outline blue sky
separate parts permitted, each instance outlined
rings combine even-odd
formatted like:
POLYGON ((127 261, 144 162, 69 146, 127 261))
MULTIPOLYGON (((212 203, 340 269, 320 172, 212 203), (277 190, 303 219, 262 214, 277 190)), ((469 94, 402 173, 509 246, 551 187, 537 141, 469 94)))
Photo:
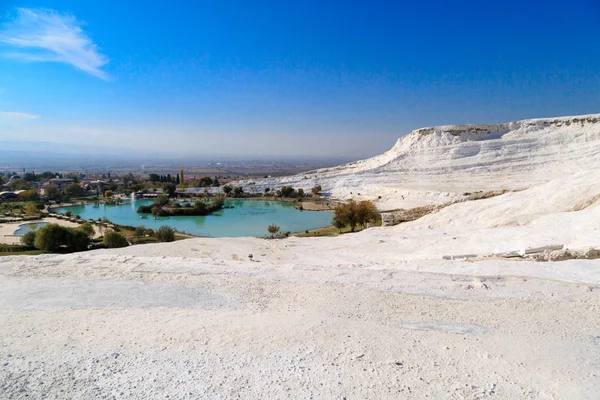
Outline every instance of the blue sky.
POLYGON ((600 112, 600 6, 596 0, 550 1, 427 1, 364 2, 198 1, 114 1, 4 1, 0 3, 0 139, 124 147, 173 155, 298 155, 366 157, 389 149, 398 137, 418 127, 441 124, 503 122, 519 119, 600 112))

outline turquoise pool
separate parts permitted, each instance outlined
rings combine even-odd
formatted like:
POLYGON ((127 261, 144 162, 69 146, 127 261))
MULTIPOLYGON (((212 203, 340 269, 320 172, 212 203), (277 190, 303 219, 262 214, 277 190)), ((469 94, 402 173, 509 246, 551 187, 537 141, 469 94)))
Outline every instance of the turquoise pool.
POLYGON ((44 222, 40 222, 38 223, 29 223, 20 225, 18 231, 17 229, 14 233, 15 236, 22 236, 26 233, 32 231, 34 231, 46 225, 48 225, 49 224, 44 222))
POLYGON ((332 212, 324 211, 298 211, 291 202, 252 200, 227 200, 225 205, 235 207, 224 209, 207 216, 194 216, 154 217, 148 214, 138 214, 136 211, 139 206, 152 204, 153 200, 136 200, 117 205, 92 204, 59 208, 54 211, 64 214, 69 209, 73 215, 78 215, 85 220, 105 217, 116 224, 134 226, 143 225, 148 228, 156 229, 163 225, 168 225, 179 231, 199 236, 220 237, 263 236, 268 235, 267 226, 273 223, 281 227, 281 232, 299 232, 331 225, 332 212))

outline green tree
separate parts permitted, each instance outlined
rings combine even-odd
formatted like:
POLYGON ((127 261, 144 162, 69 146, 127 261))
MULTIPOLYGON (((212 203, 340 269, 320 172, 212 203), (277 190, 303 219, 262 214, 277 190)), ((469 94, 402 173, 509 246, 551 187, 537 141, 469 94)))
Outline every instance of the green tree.
POLYGON ((75 183, 71 183, 66 186, 65 190, 65 194, 70 197, 77 197, 82 196, 85 194, 85 190, 79 184, 75 183))
POLYGON ((169 199, 167 195, 161 195, 163 194, 159 195, 155 198, 154 203, 156 205, 165 205, 169 203, 169 199))
POLYGON ((213 185, 213 180, 209 177, 205 177, 201 178, 199 183, 200 187, 209 187, 213 185))
MULTIPOLYGON (((166 194, 170 197, 171 197, 175 194, 176 188, 176 186, 172 183, 166 183, 163 185, 163 189, 166 194)), ((170 180, 170 176, 169 174, 169 178, 170 180)))
POLYGON ((215 209, 219 209, 223 208, 225 202, 224 198, 220 197, 219 197, 212 199, 212 207, 215 209))
POLYGON ((111 190, 106 190, 104 193, 104 197, 105 197, 109 198, 113 196, 113 191, 111 190))
POLYGON ((23 176, 23 180, 27 181, 28 182, 32 182, 36 181, 36 176, 34 172, 26 172, 23 176))
POLYGON ((353 200, 348 200, 348 202, 337 205, 334 209, 334 217, 331 223, 335 224, 337 220, 340 223, 344 222, 344 225, 349 225, 351 229, 351 232, 354 232, 358 222, 357 209, 357 203, 353 200))
POLYGON ((34 246, 35 238, 35 232, 33 231, 27 231, 21 238, 21 243, 27 246, 32 247, 34 246))
POLYGON ((236 186, 234 190, 234 196, 237 197, 241 197, 241 196, 244 192, 242 187, 240 186, 236 186))
POLYGON ((35 204, 36 203, 29 202, 31 203, 27 203, 26 208, 26 215, 31 216, 37 215, 40 212, 35 204))
POLYGON ((270 189, 270 187, 269 189, 268 187, 264 189, 264 193, 266 194, 269 193, 270 189))
POLYGON ((46 171, 44 172, 38 176, 39 180, 45 181, 56 177, 56 174, 52 172, 48 171, 46 171))
POLYGON ((374 222, 378 219, 379 215, 373 202, 369 201, 362 201, 359 203, 353 200, 346 201, 348 202, 337 205, 334 209, 334 216, 332 220, 333 225, 337 227, 341 230, 342 227, 347 225, 350 226, 351 232, 354 232, 357 225, 365 226, 368 222, 374 222))
POLYGON ((297 191, 298 196, 302 198, 303 198, 305 194, 303 189, 301 188, 300 187, 297 191))
POLYGON ((180 168, 179 177, 181 185, 184 185, 184 172, 183 167, 181 170, 180 168))
POLYGON ((357 215, 357 223, 364 227, 368 223, 376 222, 379 216, 379 214, 375 205, 372 201, 362 201, 358 203, 356 211, 357 215))
POLYGON ((157 174, 149 174, 149 181, 154 182, 160 182, 160 176, 157 174))
POLYGON ((121 234, 114 231, 109 231, 104 234, 103 242, 107 248, 118 248, 125 247, 129 246, 127 239, 121 234))
POLYGON ((19 194, 19 198, 23 201, 33 201, 38 200, 39 196, 36 190, 34 189, 30 189, 24 191, 19 194))
POLYGON ((151 208, 151 213, 156 216, 167 216, 168 214, 168 212, 164 210, 161 206, 157 205, 156 205, 151 208))
POLYGON ((48 185, 44 187, 44 193, 47 198, 52 199, 56 198, 60 196, 60 193, 58 189, 55 185, 48 185))
POLYGON ((284 197, 292 197, 295 191, 291 186, 284 186, 281 188, 281 192, 284 197))
POLYGON ((233 188, 229 185, 227 185, 223 186, 223 189, 222 189, 225 194, 228 195, 232 192, 233 188))
POLYGON ((194 206, 195 211, 200 214, 206 212, 206 203, 205 205, 203 201, 195 201, 194 206))
POLYGON ((169 226, 163 225, 155 232, 155 237, 161 242, 171 242, 175 240, 175 233, 174 229, 169 226))
POLYGON ((334 216, 332 222, 334 226, 338 229, 339 229, 339 232, 342 233, 342 229, 346 226, 345 222, 340 218, 336 216, 334 216))
POLYGON ((12 189, 15 190, 27 190, 31 189, 31 187, 30 183, 26 182, 27 181, 20 179, 16 179, 18 180, 13 181, 12 185, 12 189))

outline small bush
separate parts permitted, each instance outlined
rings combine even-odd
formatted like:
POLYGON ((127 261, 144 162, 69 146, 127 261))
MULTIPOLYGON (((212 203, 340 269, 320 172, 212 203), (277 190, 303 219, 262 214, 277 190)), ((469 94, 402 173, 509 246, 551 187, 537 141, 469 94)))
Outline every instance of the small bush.
POLYGON ((175 232, 173 228, 169 226, 163 225, 165 226, 162 226, 156 231, 155 236, 160 242, 171 242, 175 240, 175 232))
POLYGON ((108 248, 116 248, 127 247, 129 244, 126 238, 121 234, 114 231, 109 231, 104 235, 103 244, 108 248))
POLYGON ((33 247, 34 246, 35 236, 35 232, 33 231, 28 231, 30 232, 26 232, 21 238, 21 243, 27 246, 33 247))
POLYGON ((63 250, 72 251, 80 251, 87 250, 90 240, 86 233, 77 229, 63 227, 56 224, 50 224, 39 229, 35 234, 34 246, 38 249, 49 252, 55 252, 62 248, 63 250))
POLYGON ((93 226, 90 223, 86 222, 79 226, 78 229, 84 232, 90 237, 94 236, 95 231, 93 226))
POLYGON ((134 237, 139 238, 145 236, 146 232, 146 230, 144 226, 142 225, 137 227, 136 227, 134 231, 134 237))
POLYGON ((36 203, 27 203, 26 210, 26 215, 31 216, 37 215, 38 213, 38 209, 35 204, 36 203))
POLYGON ((37 249, 50 252, 54 252, 58 250, 61 246, 65 244, 66 240, 66 228, 60 226, 56 224, 51 224, 43 227, 39 229, 35 235, 34 244, 37 249))
POLYGON ((280 227, 274 224, 272 224, 267 227, 268 231, 271 235, 275 235, 280 229, 280 227))

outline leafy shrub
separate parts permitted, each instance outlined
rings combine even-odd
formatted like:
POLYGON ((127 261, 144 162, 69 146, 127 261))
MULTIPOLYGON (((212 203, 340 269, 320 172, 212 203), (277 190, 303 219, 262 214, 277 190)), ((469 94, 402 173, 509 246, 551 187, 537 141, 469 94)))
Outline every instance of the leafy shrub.
POLYGON ((30 250, 30 247, 25 245, 12 245, 0 244, 0 253, 6 253, 21 252, 30 250))
POLYGON ((66 186, 65 190, 65 194, 68 196, 72 197, 83 196, 85 193, 85 191, 79 184, 75 183, 71 183, 66 186))
POLYGON ((167 216, 169 215, 167 211, 166 211, 160 206, 156 205, 152 207, 151 211, 153 215, 158 216, 167 216))
POLYGON ((103 241, 104 245, 108 248, 116 248, 127 247, 129 244, 126 238, 121 234, 114 231, 109 231, 105 233, 103 241))
POLYGON ((33 247, 34 246, 35 236, 35 232, 33 231, 28 231, 30 232, 26 232, 21 238, 21 243, 27 246, 33 247))
POLYGON ((26 215, 31 216, 37 215, 38 213, 38 209, 34 203, 27 203, 26 208, 26 215))
POLYGON ((294 195, 295 191, 291 186, 284 186, 281 188, 281 192, 284 197, 291 197, 294 195))
POLYGON ((219 197, 212 200, 212 208, 215 209, 219 209, 223 208, 225 202, 224 198, 220 197, 219 197))
POLYGON ((36 200, 40 197, 35 189, 29 189, 19 194, 19 198, 23 201, 34 201, 36 200))
POLYGON ((271 235, 275 235, 280 229, 280 227, 274 224, 272 224, 267 227, 268 231, 271 235))
POLYGON ((137 210, 137 213, 150 213, 152 212, 152 208, 156 206, 139 206, 137 210))
POLYGON ((67 241, 66 245, 69 250, 76 251, 82 251, 87 250, 90 242, 90 239, 86 233, 77 229, 67 228, 67 241))
POLYGON ((165 205, 169 203, 169 197, 166 195, 162 194, 160 195, 159 195, 155 198, 154 203, 156 205, 165 205))
POLYGON ((61 246, 65 245, 66 241, 66 228, 60 226, 56 224, 51 224, 43 227, 39 229, 35 235, 34 245, 37 249, 50 252, 56 252, 61 246))
POLYGON ((145 236, 146 232, 146 230, 144 226, 142 225, 137 227, 136 227, 134 231, 134 237, 139 238, 145 236))
POLYGON ((84 232, 90 237, 94 236, 95 231, 93 226, 88 222, 86 222, 79 226, 78 229, 84 232))
POLYGON ((163 225, 155 232, 155 237, 161 242, 171 242, 175 240, 175 232, 173 228, 169 226, 163 225))
POLYGON ((34 245, 37 249, 49 252, 55 252, 62 248, 68 251, 78 251, 87 250, 90 240, 86 233, 77 229, 63 227, 56 224, 50 224, 39 229, 35 234, 34 245))

